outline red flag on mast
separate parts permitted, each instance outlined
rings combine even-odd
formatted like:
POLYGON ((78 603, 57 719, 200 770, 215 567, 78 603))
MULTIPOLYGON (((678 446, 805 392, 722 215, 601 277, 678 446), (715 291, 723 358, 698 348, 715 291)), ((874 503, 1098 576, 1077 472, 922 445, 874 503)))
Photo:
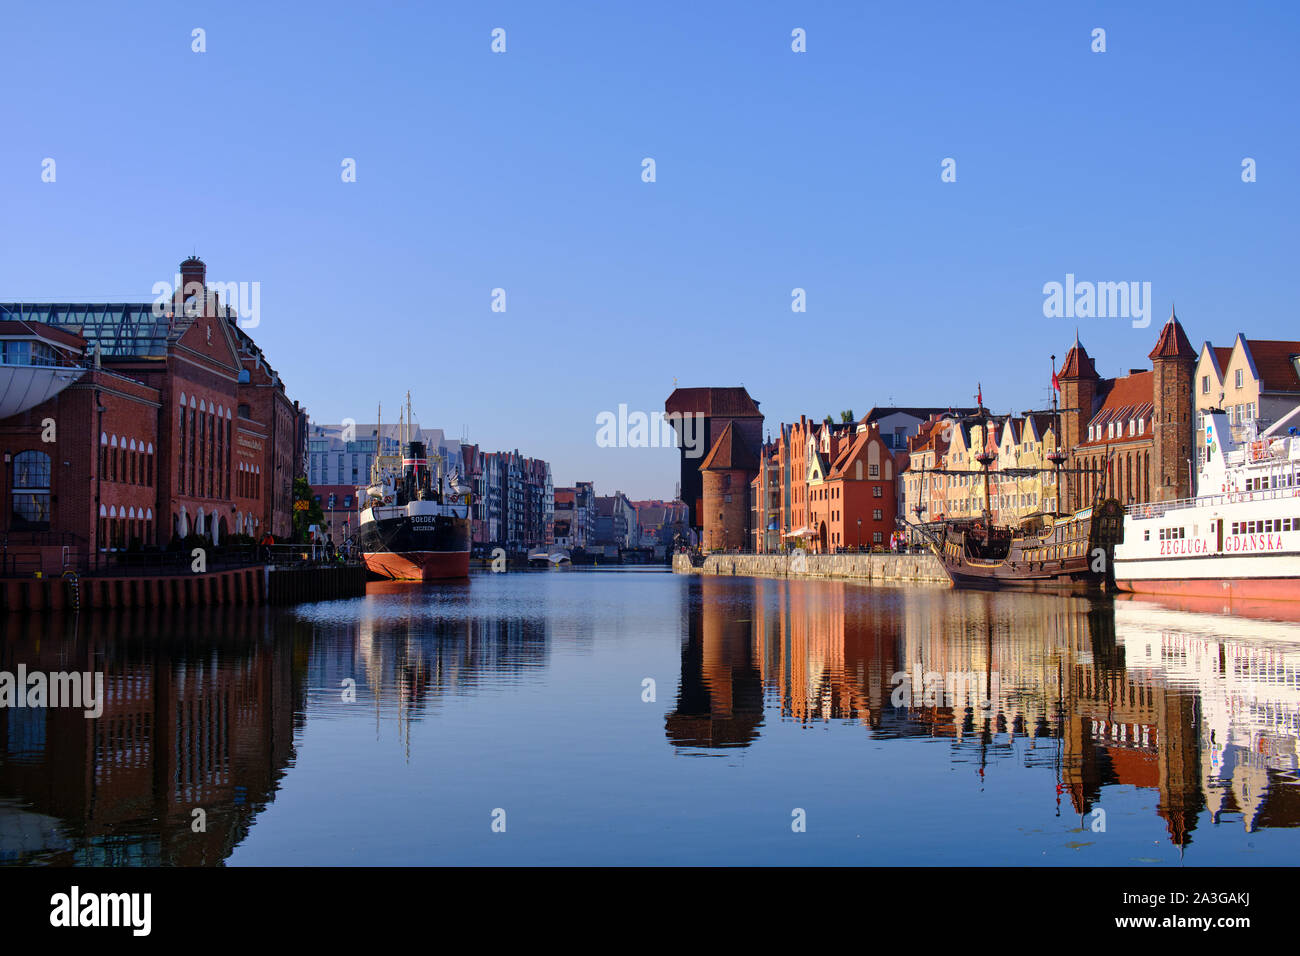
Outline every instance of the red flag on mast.
POLYGON ((1060 392, 1060 385, 1058 376, 1056 372, 1057 371, 1053 371, 1052 379, 1052 383, 1053 387, 1056 392, 1060 392))

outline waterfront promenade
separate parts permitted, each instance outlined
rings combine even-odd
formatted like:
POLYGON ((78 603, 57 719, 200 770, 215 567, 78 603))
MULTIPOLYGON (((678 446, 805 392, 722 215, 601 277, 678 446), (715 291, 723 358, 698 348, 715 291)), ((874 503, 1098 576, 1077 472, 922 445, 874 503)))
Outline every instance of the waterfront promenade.
POLYGON ((677 554, 673 560, 673 572, 678 573, 833 579, 854 579, 880 584, 930 584, 950 587, 951 582, 938 559, 932 554, 789 554, 785 553, 745 554, 718 553, 706 556, 701 566, 694 566, 689 555, 677 554))

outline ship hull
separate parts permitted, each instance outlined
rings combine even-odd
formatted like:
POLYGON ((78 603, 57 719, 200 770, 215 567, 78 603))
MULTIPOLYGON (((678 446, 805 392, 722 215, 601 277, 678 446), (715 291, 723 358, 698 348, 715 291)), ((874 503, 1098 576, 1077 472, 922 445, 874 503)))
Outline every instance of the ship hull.
POLYGON ((364 513, 358 529, 357 542, 367 568, 373 576, 390 580, 413 581, 434 581, 469 577, 470 524, 467 514, 458 513, 458 509, 419 501, 404 507, 383 508, 364 513))
POLYGON ((379 578, 401 581, 434 581, 467 578, 469 573, 469 552, 377 552, 363 553, 363 558, 369 572, 379 578))
POLYGON ((1208 495, 1175 508, 1155 504, 1132 509, 1125 519, 1125 542, 1115 554, 1115 584, 1122 591, 1138 594, 1235 600, 1300 601, 1300 506, 1290 487, 1260 491, 1251 495, 1208 495))
POLYGON ((1250 578, 1199 580, 1165 580, 1157 579, 1117 580, 1117 586, 1120 590, 1132 593, 1184 597, 1224 598, 1232 600, 1265 600, 1300 601, 1300 579, 1284 577, 1274 578, 1250 578))
POLYGON ((974 562, 944 560, 944 567, 955 588, 1014 589, 1040 591, 1073 591, 1102 588, 1105 583, 1104 577, 1092 573, 1086 562, 1080 562, 1077 568, 1064 568, 1035 572, 1009 566, 984 566, 974 562))
POLYGON ((968 526, 955 523, 946 527, 944 540, 934 549, 954 587, 1068 592, 1105 589, 1111 586, 1109 570, 1114 546, 1122 534, 1122 509, 1117 501, 1107 500, 1037 533, 1028 534, 1004 530, 1000 556, 989 557, 989 542, 972 535, 968 526))

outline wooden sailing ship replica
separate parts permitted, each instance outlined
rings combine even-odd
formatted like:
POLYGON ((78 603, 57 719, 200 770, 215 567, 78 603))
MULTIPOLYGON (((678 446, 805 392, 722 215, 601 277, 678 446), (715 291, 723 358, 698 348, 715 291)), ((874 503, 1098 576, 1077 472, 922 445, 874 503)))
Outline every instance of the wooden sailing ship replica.
MULTIPOLYGON (((1113 588, 1113 547, 1123 539, 1124 508, 1118 500, 1106 497, 1106 475, 1110 469, 1062 468, 1066 456, 1058 448, 1047 456, 1053 467, 998 469, 1001 477, 1022 478, 1053 470, 1059 497, 1061 475, 1100 475, 1095 498, 1090 506, 1070 513, 1037 512, 1026 516, 1016 525, 995 525, 990 504, 989 467, 998 457, 988 446, 987 423, 984 448, 973 458, 981 464, 984 490, 982 515, 976 517, 948 519, 926 525, 911 525, 923 534, 955 586, 1069 591, 1113 588)), ((920 473, 969 476, 973 472, 923 468, 920 473)), ((1057 418, 1056 435, 1060 435, 1059 416, 1053 398, 1053 416, 1057 418)), ((981 408, 980 412, 986 423, 994 420, 981 408)))

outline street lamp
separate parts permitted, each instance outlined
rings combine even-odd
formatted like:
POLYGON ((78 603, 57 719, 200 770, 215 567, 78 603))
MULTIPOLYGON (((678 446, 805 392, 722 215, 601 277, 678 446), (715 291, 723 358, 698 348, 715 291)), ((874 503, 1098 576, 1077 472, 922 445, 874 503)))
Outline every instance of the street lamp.
POLYGON ((861 532, 862 518, 859 516, 856 520, 858 532, 857 535, 857 548, 860 552, 861 546, 861 532))

